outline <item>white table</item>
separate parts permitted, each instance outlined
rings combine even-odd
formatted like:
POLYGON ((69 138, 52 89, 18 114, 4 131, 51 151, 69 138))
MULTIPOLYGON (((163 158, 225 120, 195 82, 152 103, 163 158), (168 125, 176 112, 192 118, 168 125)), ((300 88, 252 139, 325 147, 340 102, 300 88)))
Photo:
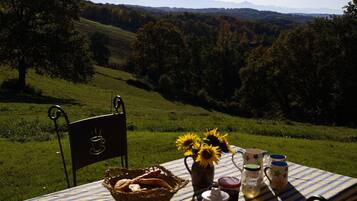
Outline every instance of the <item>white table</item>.
MULTIPOLYGON (((329 200, 338 201, 357 201, 357 179, 325 171, 288 162, 289 166, 289 186, 277 195, 272 191, 268 185, 264 186, 260 195, 254 199, 258 201, 262 200, 273 201, 290 200, 294 201, 299 200, 304 200, 313 195, 321 195, 329 200)), ((75 200, 105 200, 112 201, 113 199, 108 190, 102 186, 102 180, 98 181, 71 188, 30 199, 31 201, 38 200, 64 201, 75 200)), ((225 176, 234 176, 240 178, 240 173, 232 163, 230 154, 223 154, 219 162, 215 167, 215 181, 219 178, 225 176)), ((184 165, 183 158, 180 159, 161 164, 163 166, 179 177, 189 180, 191 179, 189 174, 184 165)), ((192 200, 193 190, 191 183, 176 193, 172 199, 176 201, 187 200, 192 200)), ((240 193, 239 201, 245 200, 242 193, 240 193)), ((241 157, 236 156, 237 161, 241 163, 241 157)), ((268 183, 265 177, 265 183, 268 183)))

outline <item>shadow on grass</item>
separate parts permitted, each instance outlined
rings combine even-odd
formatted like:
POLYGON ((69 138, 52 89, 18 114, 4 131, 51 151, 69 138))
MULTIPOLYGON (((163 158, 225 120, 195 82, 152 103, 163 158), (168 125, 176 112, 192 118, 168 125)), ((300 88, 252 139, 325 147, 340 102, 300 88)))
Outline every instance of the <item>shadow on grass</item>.
POLYGON ((81 104, 77 101, 73 99, 64 99, 47 96, 39 95, 35 94, 19 93, 11 92, 3 90, 0 90, 0 102, 5 103, 28 103, 47 104, 64 104, 77 105, 81 104))
POLYGON ((68 99, 58 98, 47 96, 43 96, 41 90, 36 88, 33 86, 27 84, 24 88, 19 87, 20 85, 18 79, 14 78, 16 79, 11 79, 3 81, 0 86, 0 102, 7 103, 26 103, 49 104, 64 104, 79 105, 79 104, 76 100, 72 99, 68 99))
POLYGON ((163 98, 171 102, 176 102, 180 103, 194 106, 203 108, 204 109, 209 112, 211 112, 215 110, 216 109, 206 103, 194 97, 185 96, 187 97, 172 95, 174 94, 161 93, 163 92, 158 91, 163 98))
POLYGON ((121 81, 125 81, 125 80, 119 77, 117 77, 106 74, 96 71, 96 74, 98 74, 105 77, 117 80, 121 81))
POLYGON ((155 91, 155 87, 150 83, 147 81, 143 79, 138 79, 136 80, 130 79, 126 81, 127 84, 132 86, 138 88, 148 91, 155 91))

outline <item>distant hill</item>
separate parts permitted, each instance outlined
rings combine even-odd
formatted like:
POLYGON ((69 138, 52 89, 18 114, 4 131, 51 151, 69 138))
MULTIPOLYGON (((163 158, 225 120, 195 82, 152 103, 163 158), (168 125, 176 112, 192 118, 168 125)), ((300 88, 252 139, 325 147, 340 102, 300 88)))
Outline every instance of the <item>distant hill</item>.
MULTIPOLYGON (((155 15, 165 14, 182 13, 186 12, 189 13, 195 13, 217 15, 228 16, 233 17, 237 17, 243 20, 249 20, 269 22, 276 22, 297 23, 305 23, 314 19, 315 15, 311 14, 286 14, 270 11, 260 11, 255 9, 247 8, 205 8, 201 9, 181 8, 159 7, 153 8, 155 7, 133 6, 127 5, 128 7, 135 8, 141 10, 146 11, 155 15)), ((318 17, 325 16, 329 16, 322 14, 318 17)))
POLYGON ((142 26, 147 23, 155 20, 155 16, 146 11, 141 9, 139 10, 135 8, 129 7, 125 5, 103 4, 99 4, 93 3, 89 1, 84 1, 81 7, 81 17, 107 25, 112 25, 130 31, 135 32, 142 26))
POLYGON ((131 50, 131 43, 135 38, 135 32, 146 23, 157 20, 164 17, 175 19, 175 16, 185 13, 191 13, 201 15, 195 20, 205 21, 209 21, 215 16, 227 16, 233 18, 237 18, 244 21, 255 21, 259 25, 266 26, 262 23, 269 23, 274 24, 283 29, 285 28, 289 28, 297 24, 305 23, 314 19, 314 16, 308 16, 289 14, 285 14, 269 11, 260 11, 252 9, 237 8, 231 9, 217 8, 197 9, 175 8, 164 7, 158 8, 140 6, 105 4, 97 4, 88 1, 82 6, 81 18, 80 22, 76 22, 77 29, 83 33, 90 35, 95 32, 99 32, 108 35, 109 39, 109 47, 111 54, 110 63, 116 63, 121 64, 125 61, 131 50))
POLYGON ((85 34, 90 35, 94 33, 95 32, 99 32, 104 34, 108 36, 109 38, 109 44, 108 46, 111 52, 110 64, 111 63, 122 63, 126 57, 127 57, 131 50, 131 43, 135 38, 135 34, 129 31, 124 30, 120 28, 109 25, 105 25, 100 23, 81 18, 80 21, 75 23, 76 28, 81 32, 85 34))
POLYGON ((222 6, 218 6, 219 9, 220 7, 227 8, 249 8, 261 11, 270 11, 282 13, 293 14, 295 13, 299 15, 300 14, 322 15, 327 16, 331 14, 342 14, 342 8, 334 9, 328 8, 324 8, 322 4, 321 6, 323 7, 317 8, 308 8, 310 7, 304 8, 298 8, 288 7, 269 5, 261 5, 252 3, 248 1, 244 1, 239 3, 233 2, 218 2, 223 5, 222 6))
POLYGON ((123 0, 119 1, 111 0, 91 0, 97 2, 120 2, 121 4, 134 5, 138 5, 152 7, 165 7, 188 8, 200 9, 205 8, 249 8, 262 11, 273 11, 283 13, 295 13, 318 14, 343 14, 342 8, 347 1, 336 3, 334 8, 331 7, 331 3, 328 8, 328 4, 316 4, 312 3, 300 8, 281 2, 281 4, 277 4, 273 5, 272 3, 262 1, 254 3, 250 0, 246 1, 220 0, 201 0, 203 1, 195 0, 157 0, 153 1, 137 0, 123 0))
POLYGON ((101 4, 96 4, 88 1, 87 0, 82 8, 81 20, 75 24, 78 30, 89 35, 97 31, 108 35, 110 43, 109 48, 112 54, 110 59, 110 63, 123 63, 123 62, 131 51, 131 43, 135 38, 135 32, 146 23, 157 20, 163 17, 173 16, 185 13, 193 13, 201 15, 200 20, 206 18, 205 15, 210 16, 227 16, 245 21, 251 21, 275 24, 282 28, 289 28, 297 24, 302 24, 310 21, 317 17, 324 17, 329 16, 324 14, 285 14, 269 11, 262 11, 246 8, 230 8, 232 9, 218 8, 192 9, 182 8, 158 7, 159 8, 141 6, 127 5, 101 4))
POLYGON ((290 27, 298 24, 302 24, 313 20, 316 16, 321 17, 329 16, 322 14, 286 14, 270 11, 260 11, 255 9, 245 8, 204 8, 200 9, 184 8, 158 7, 150 7, 134 5, 126 5, 122 4, 118 5, 114 4, 97 4, 86 0, 82 7, 81 16, 90 20, 99 22, 103 24, 112 25, 130 31, 135 32, 146 23, 155 21, 162 17, 167 17, 171 15, 175 15, 185 13, 191 13, 214 16, 227 16, 237 18, 241 20, 269 23, 277 25, 281 27, 290 27))

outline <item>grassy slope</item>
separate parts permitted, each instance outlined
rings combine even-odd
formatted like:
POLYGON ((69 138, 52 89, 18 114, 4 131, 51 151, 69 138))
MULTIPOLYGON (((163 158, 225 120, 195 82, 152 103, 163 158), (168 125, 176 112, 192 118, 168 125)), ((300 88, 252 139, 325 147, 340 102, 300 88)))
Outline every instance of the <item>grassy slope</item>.
MULTIPOLYGON (((42 91, 43 98, 41 103, 19 95, 15 98, 0 92, 0 127, 6 125, 13 125, 14 132, 22 132, 17 130, 20 126, 16 122, 28 123, 39 126, 39 131, 34 127, 28 128, 24 133, 29 133, 32 129, 36 129, 31 133, 43 132, 46 136, 46 128, 52 126, 47 117, 47 110, 50 105, 60 103, 67 112, 72 121, 84 117, 110 112, 111 97, 116 94, 120 94, 124 99, 128 115, 128 127, 134 129, 129 135, 129 161, 131 167, 142 167, 174 159, 182 156, 175 150, 174 141, 177 136, 185 131, 193 130, 200 131, 208 127, 218 127, 225 130, 231 130, 231 143, 243 147, 260 147, 271 152, 286 153, 291 161, 351 176, 357 177, 357 171, 353 168, 357 166, 357 144, 337 142, 356 138, 357 134, 355 129, 309 125, 293 122, 285 122, 239 118, 213 111, 181 103, 168 101, 156 92, 147 91, 128 85, 125 80, 133 79, 132 75, 124 72, 98 67, 95 76, 88 85, 70 83, 62 80, 39 76, 30 71, 28 75, 28 82, 42 91), (316 140, 291 139, 291 137, 308 137, 316 140), (260 135, 279 135, 283 137, 258 136, 260 135)), ((0 200, 18 200, 59 190, 65 188, 60 159, 57 153, 58 146, 55 140, 39 142, 16 143, 3 139, 0 144, 0 200)), ((96 165, 84 169, 79 172, 79 183, 84 183, 102 178, 103 172, 108 166, 117 164, 116 160, 96 165)), ((16 72, 0 66, 0 83, 5 79, 17 77, 16 72)))
MULTIPOLYGON (((62 166, 59 155, 55 153, 58 149, 57 141, 41 142, 31 142, 23 144, 9 142, 5 140, 0 140, 0 156, 1 160, 0 173, 0 186, 2 190, 0 193, 1 200, 20 200, 64 189, 66 186, 63 173, 61 169, 62 166)), ((325 141, 312 141, 300 139, 291 139, 263 136, 258 138, 251 135, 239 133, 233 133, 231 137, 231 142, 240 146, 253 147, 259 147, 277 153, 284 153, 288 155, 290 161, 298 162, 307 165, 330 170, 338 170, 339 173, 346 174, 356 177, 356 172, 351 172, 356 166, 357 156, 350 151, 356 149, 356 145, 337 142, 325 141), (342 153, 345 157, 340 157, 342 153)), ((131 168, 142 167, 160 163, 182 157, 174 147, 174 140, 180 133, 129 132, 128 136, 129 140, 129 164, 131 168)), ((119 164, 119 160, 115 159, 86 167, 78 172, 78 180, 80 184, 97 180, 103 177, 105 169, 119 164)), ((65 140, 66 147, 68 148, 68 141, 65 140)), ((64 153, 70 153, 67 148, 64 153)))
MULTIPOLYGON (((327 139, 339 141, 345 141, 356 138, 357 134, 355 129, 337 127, 317 126, 287 121, 277 121, 250 119, 240 118, 194 106, 178 102, 172 102, 167 100, 158 93, 137 88, 126 83, 127 79, 134 79, 131 74, 101 67, 96 67, 96 73, 92 81, 88 85, 82 84, 75 84, 62 80, 39 76, 30 71, 28 75, 28 83, 41 90, 46 99, 41 103, 28 102, 20 96, 15 99, 8 98, 4 95, 0 95, 0 120, 3 121, 14 118, 22 117, 29 121, 38 118, 41 122, 48 121, 46 114, 48 107, 52 104, 61 104, 67 112, 71 120, 74 120, 96 114, 109 112, 111 105, 111 97, 119 93, 124 99, 128 113, 128 125, 136 130, 163 131, 187 131, 194 130, 198 131, 210 127, 218 127, 227 131, 235 131, 253 134, 293 137, 316 139, 327 139)), ((12 71, 2 67, 0 77, 0 83, 7 78, 14 78, 18 75, 16 71, 12 71)))
POLYGON ((75 27, 81 32, 89 35, 94 33, 95 32, 99 32, 105 34, 109 37, 109 42, 108 46, 111 52, 111 55, 110 62, 115 63, 122 63, 124 58, 127 56, 130 51, 131 47, 131 43, 135 38, 135 34, 129 31, 124 30, 117 27, 112 26, 108 25, 104 25, 99 23, 82 18, 81 18, 80 22, 76 22, 75 27))

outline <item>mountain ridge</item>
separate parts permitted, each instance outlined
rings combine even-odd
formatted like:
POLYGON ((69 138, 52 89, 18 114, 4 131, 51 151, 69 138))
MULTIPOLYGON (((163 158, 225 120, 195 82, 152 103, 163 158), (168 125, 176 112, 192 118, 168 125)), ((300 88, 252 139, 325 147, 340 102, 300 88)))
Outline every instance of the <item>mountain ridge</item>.
MULTIPOLYGON (((188 0, 177 0, 173 1, 161 0, 156 0, 153 2, 144 1, 140 0, 124 0, 119 2, 121 4, 133 6, 136 5, 150 7, 161 7, 184 8, 200 9, 213 8, 252 8, 261 11, 271 11, 278 12, 286 14, 318 14, 316 15, 323 14, 327 15, 334 14, 343 14, 342 7, 337 9, 327 8, 322 7, 320 8, 299 8, 279 6, 254 4, 249 1, 238 2, 215 0, 196 1, 188 0), (186 5, 190 5, 189 7, 186 5)), ((118 4, 117 0, 96 0, 92 2, 101 3, 118 4)))
POLYGON ((248 1, 244 1, 240 3, 234 3, 237 4, 237 8, 252 8, 261 11, 273 11, 286 14, 311 15, 325 15, 338 14, 342 14, 342 7, 341 10, 326 8, 301 8, 285 7, 281 6, 265 5, 260 5, 252 3, 248 1))
POLYGON ((273 11, 260 11, 256 9, 250 8, 202 8, 198 9, 188 8, 164 7, 153 7, 133 5, 129 5, 125 4, 124 6, 148 12, 155 15, 159 14, 165 14, 188 13, 193 13, 215 15, 224 16, 237 17, 243 20, 255 20, 267 22, 282 21, 289 21, 301 24, 311 21, 316 17, 328 17, 331 15, 325 14, 286 14, 273 11))

